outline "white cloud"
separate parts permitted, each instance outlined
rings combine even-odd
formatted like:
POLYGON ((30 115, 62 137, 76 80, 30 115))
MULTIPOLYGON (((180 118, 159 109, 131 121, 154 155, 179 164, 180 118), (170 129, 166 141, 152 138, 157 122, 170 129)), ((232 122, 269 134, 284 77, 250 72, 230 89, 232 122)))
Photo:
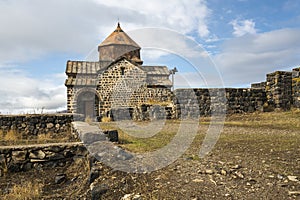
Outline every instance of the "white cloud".
POLYGON ((242 37, 232 39, 225 42, 221 48, 221 53, 215 56, 214 59, 221 72, 226 86, 234 85, 248 85, 253 82, 264 81, 266 73, 270 73, 277 70, 291 70, 294 66, 299 65, 300 55, 300 37, 299 39, 300 29, 283 29, 254 35, 249 35, 242 37))
POLYGON ((242 36, 246 34, 255 34, 256 32, 255 26, 255 22, 254 21, 250 19, 251 20, 240 20, 240 21, 236 19, 236 20, 231 21, 230 23, 233 27, 234 30, 233 35, 238 37, 242 36))
POLYGON ((224 86, 221 83, 222 79, 222 77, 219 77, 219 74, 215 74, 203 73, 203 75, 200 71, 199 73, 195 72, 180 72, 176 74, 175 75, 175 88, 219 88, 224 86))
POLYGON ((113 30, 119 13, 120 17, 129 20, 133 20, 133 16, 140 18, 139 14, 121 8, 115 9, 92 1, 80 0, 66 0, 62 1, 58 0, 45 1, 33 0, 26 0, 22 1, 14 0, 8 1, 0 1, 0 22, 1 26, 0 37, 0 63, 17 62, 27 61, 53 52, 58 53, 66 52, 71 53, 86 54, 91 48, 95 48, 102 39, 113 30))
POLYGON ((146 1, 142 3, 137 0, 129 0, 124 3, 117 0, 104 1, 72 0, 66 0, 62 1, 56 0, 49 1, 29 0, 20 1, 15 0, 9 1, 0 1, 0 21, 1 27, 0 36, 0 63, 28 60, 53 52, 72 52, 86 54, 92 48, 96 47, 97 44, 113 30, 117 20, 119 17, 124 29, 128 30, 140 27, 163 27, 173 29, 185 34, 197 31, 200 36, 208 36, 209 32, 207 25, 207 18, 210 13, 204 0, 189 1, 187 0, 169 0, 162 3, 160 0, 146 1))
POLYGON ((4 114, 9 113, 32 112, 37 110, 52 111, 66 109, 66 91, 65 86, 61 84, 65 81, 65 76, 61 74, 57 75, 50 76, 49 79, 43 80, 36 79, 28 77, 24 73, 20 71, 16 71, 2 67, 0 70, 0 85, 2 86, 0 89, 1 98, 0 101, 0 113, 4 114))
MULTIPOLYGON (((197 0, 193 1, 185 0, 166 0, 162 2, 161 0, 157 0, 145 1, 141 2, 137 0, 127 0, 126 3, 122 3, 118 0, 112 0, 108 1, 98 0, 99 4, 105 5, 109 7, 121 8, 125 8, 130 10, 134 9, 134 13, 140 15, 140 18, 134 17, 131 22, 133 26, 144 27, 150 26, 151 27, 159 27, 170 28, 180 32, 184 34, 196 31, 200 37, 205 37, 209 35, 209 30, 207 24, 207 19, 211 12, 208 8, 205 0, 197 0)), ((124 20, 121 16, 120 21, 124 20)))

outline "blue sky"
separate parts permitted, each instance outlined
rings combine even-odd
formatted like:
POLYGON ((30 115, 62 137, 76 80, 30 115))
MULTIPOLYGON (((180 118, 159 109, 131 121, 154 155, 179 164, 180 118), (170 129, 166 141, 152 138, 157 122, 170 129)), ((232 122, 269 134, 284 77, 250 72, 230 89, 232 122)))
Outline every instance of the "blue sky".
POLYGON ((151 49, 145 48, 142 52, 142 58, 145 64, 160 64, 180 68, 175 81, 177 87, 197 87, 214 85, 212 76, 204 74, 204 80, 200 80, 192 65, 181 55, 169 53, 175 48, 183 49, 190 48, 189 40, 199 43, 202 50, 207 52, 213 65, 200 68, 205 71, 214 68, 211 73, 219 72, 225 87, 249 87, 250 83, 264 81, 265 74, 278 70, 289 70, 300 65, 300 1, 296 0, 194 0, 155 0, 149 1, 127 0, 125 4, 118 0, 55 0, 51 1, 33 0, 0 0, 0 23, 2 27, 0 31, 0 85, 0 110, 1 114, 12 113, 28 113, 46 111, 66 110, 66 90, 64 84, 65 77, 64 73, 66 60, 85 60, 89 53, 97 50, 97 46, 115 29, 118 18, 122 27, 135 40, 141 45, 146 38, 138 34, 149 27, 166 30, 184 36, 187 40, 182 40, 177 34, 170 43, 170 35, 166 32, 153 42, 167 44, 165 50, 151 49))

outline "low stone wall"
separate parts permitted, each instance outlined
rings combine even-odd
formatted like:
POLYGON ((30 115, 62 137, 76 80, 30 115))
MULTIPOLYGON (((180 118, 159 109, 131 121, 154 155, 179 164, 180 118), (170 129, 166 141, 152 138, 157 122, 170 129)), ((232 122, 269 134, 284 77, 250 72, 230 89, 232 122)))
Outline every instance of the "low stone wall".
POLYGON ((0 147, 0 175, 7 172, 11 172, 26 171, 34 168, 64 166, 67 162, 71 162, 76 157, 82 157, 87 155, 88 151, 82 143, 78 142, 76 143, 68 143, 46 144, 35 145, 19 146, 8 146, 0 147))
POLYGON ((292 87, 293 99, 293 103, 294 107, 299 108, 300 108, 300 68, 294 68, 292 74, 293 72, 292 77, 292 87))
POLYGON ((13 130, 19 134, 21 134, 23 138, 27 138, 32 136, 36 136, 40 134, 44 134, 48 133, 57 135, 64 134, 71 131, 71 123, 73 120, 73 114, 31 114, 29 115, 0 115, 0 128, 3 134, 11 130, 13 130))
POLYGON ((177 100, 174 102, 176 106, 176 115, 180 116, 197 117, 192 115, 209 116, 213 111, 214 113, 223 112, 225 108, 227 113, 236 113, 253 112, 258 110, 262 110, 266 97, 265 91, 262 89, 238 88, 226 88, 224 89, 179 89, 175 90, 175 95, 177 100), (200 112, 195 112, 197 108, 200 112), (212 100, 216 103, 211 104, 212 100))
POLYGON ((153 119, 173 119, 177 116, 174 115, 174 108, 171 106, 163 106, 152 104, 143 104, 143 105, 132 108, 124 108, 112 109, 111 112, 111 116, 112 120, 116 121, 123 120, 130 120, 141 121, 153 119))

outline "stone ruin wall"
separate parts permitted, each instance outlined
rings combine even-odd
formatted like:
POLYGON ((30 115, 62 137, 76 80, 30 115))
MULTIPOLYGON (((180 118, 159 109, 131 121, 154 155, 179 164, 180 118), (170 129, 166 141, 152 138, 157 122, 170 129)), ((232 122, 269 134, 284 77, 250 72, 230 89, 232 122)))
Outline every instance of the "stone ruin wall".
POLYGON ((212 112, 217 113, 224 113, 223 108, 226 108, 226 113, 230 114, 237 113, 253 112, 258 110, 262 110, 263 105, 266 100, 265 91, 260 89, 240 88, 236 89, 234 88, 230 88, 220 89, 216 88, 212 89, 200 89, 179 89, 175 90, 175 96, 178 98, 175 101, 175 108, 176 118, 183 117, 189 117, 206 116, 210 116, 212 112), (199 108, 199 113, 194 111, 199 108), (213 100, 216 103, 212 103, 212 98, 213 100), (222 96, 226 96, 226 98, 222 98, 222 96))
POLYGON ((292 98, 293 102, 293 106, 297 108, 300 108, 300 67, 298 68, 293 69, 292 76, 292 88, 293 100, 292 98))
POLYGON ((14 146, 16 147, 6 146, 0 147, 0 175, 1 177, 4 173, 11 172, 27 171, 33 169, 40 169, 44 167, 50 167, 63 166, 74 161, 77 158, 85 157, 89 154, 84 144, 76 142, 78 143, 72 143, 50 144, 31 145, 23 146, 14 146))
MULTIPOLYGON (((175 98, 173 102, 173 106, 166 106, 164 110, 160 109, 161 112, 165 112, 166 119, 174 119, 191 117, 194 118, 199 116, 210 116, 212 112, 223 112, 218 108, 224 108, 225 103, 227 114, 240 113, 245 113, 259 111, 268 111, 281 110, 285 111, 289 110, 293 107, 300 108, 300 68, 295 68, 292 72, 278 71, 266 75, 266 81, 264 82, 251 84, 251 88, 241 88, 209 89, 198 88, 188 89, 175 89, 174 94, 175 98), (227 99, 214 99, 219 98, 223 95, 227 99), (211 104, 212 99, 218 103, 211 104)), ((131 118, 141 120, 150 119, 153 114, 153 107, 158 106, 159 105, 154 105, 146 104, 141 107, 137 107, 131 110, 130 109, 131 118)), ((125 113, 124 109, 121 113, 125 113)))
POLYGON ((41 134, 52 134, 57 137, 62 134, 69 133, 71 134, 71 123, 73 120, 74 114, 32 114, 30 115, 0 115, 0 130, 3 137, 8 131, 13 130, 25 138, 35 137, 41 134))
POLYGON ((293 104, 292 99, 293 99, 292 94, 292 72, 276 71, 276 72, 268 74, 267 73, 267 78, 266 85, 265 89, 267 97, 267 106, 269 106, 275 109, 285 110, 289 110, 293 104))

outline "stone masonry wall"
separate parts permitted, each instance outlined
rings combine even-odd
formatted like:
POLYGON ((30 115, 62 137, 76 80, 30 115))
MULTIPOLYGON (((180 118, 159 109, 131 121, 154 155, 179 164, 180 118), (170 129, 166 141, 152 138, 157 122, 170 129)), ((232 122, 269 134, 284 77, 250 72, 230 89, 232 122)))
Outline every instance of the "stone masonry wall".
POLYGON ((172 105, 168 106, 164 106, 152 104, 145 104, 130 108, 124 108, 112 109, 112 113, 111 117, 114 121, 125 120, 145 121, 149 120, 166 119, 173 119, 177 118, 174 112, 174 108, 172 105))
POLYGON ((214 112, 224 112, 220 109, 226 108, 226 113, 236 113, 253 112, 257 110, 262 110, 263 105, 266 100, 266 96, 263 89, 255 89, 245 88, 247 89, 239 88, 238 89, 232 88, 227 88, 223 89, 179 89, 175 90, 175 95, 177 98, 176 105, 176 109, 177 117, 181 116, 192 117, 198 117, 193 115, 197 114, 194 109, 199 109, 198 115, 203 116, 209 116, 212 112, 212 108, 214 112), (212 99, 218 103, 211 104, 212 99), (222 98, 225 93, 226 99, 222 98))
POLYGON ((293 99, 293 103, 294 107, 299 108, 300 108, 300 67, 298 68, 293 69, 292 80, 292 89, 293 99))
POLYGON ((288 110, 291 108, 293 96, 292 98, 292 72, 278 71, 266 75, 267 76, 266 91, 267 96, 267 100, 268 106, 272 106, 276 109, 288 110))
POLYGON ((147 79, 147 74, 142 70, 138 67, 126 60, 122 60, 111 67, 103 73, 98 76, 99 83, 97 89, 100 99, 100 114, 105 117, 109 111, 118 108, 122 108, 135 107, 138 105, 146 104, 150 101, 161 102, 172 102, 172 94, 170 89, 161 87, 153 88, 148 88, 146 83, 147 79))
MULTIPOLYGON (((129 62, 124 60, 115 64, 110 68, 103 73, 98 76, 99 83, 97 89, 101 98, 100 109, 100 114, 105 115, 111 108, 115 106, 122 107, 130 106, 130 97, 133 93, 136 90, 144 85, 146 80, 146 76, 145 72, 129 62)), ((137 101, 133 103, 138 103, 137 101)))
POLYGON ((58 135, 68 132, 70 132, 71 128, 71 123, 73 120, 73 114, 32 114, 30 115, 0 115, 0 129, 4 135, 8 130, 13 130, 20 134, 24 137, 36 136, 39 134, 43 134, 48 133, 58 135))
POLYGON ((88 152, 83 143, 62 143, 60 144, 45 144, 37 145, 17 146, 13 147, 9 146, 5 147, 6 146, 0 147, 0 177, 3 173, 10 172, 27 171, 34 168, 50 167, 63 166, 68 162, 72 162, 76 157, 82 157, 87 156, 88 152))
POLYGON ((236 89, 232 88, 218 89, 205 89, 199 88, 197 89, 176 89, 174 92, 174 100, 171 105, 147 104, 145 104, 129 108, 120 108, 112 110, 112 116, 113 120, 131 120, 131 119, 140 121, 154 119, 164 119, 197 118, 201 116, 210 116, 212 112, 218 114, 222 113, 225 114, 225 110, 227 114, 242 113, 258 111, 262 111, 264 104, 267 100, 265 90, 263 89, 252 89, 248 88, 244 89, 242 88, 236 89), (217 102, 212 104, 212 101, 217 102))
POLYGON ((251 89, 261 89, 265 90, 266 84, 266 82, 262 82, 258 83, 252 83, 251 85, 251 89))

